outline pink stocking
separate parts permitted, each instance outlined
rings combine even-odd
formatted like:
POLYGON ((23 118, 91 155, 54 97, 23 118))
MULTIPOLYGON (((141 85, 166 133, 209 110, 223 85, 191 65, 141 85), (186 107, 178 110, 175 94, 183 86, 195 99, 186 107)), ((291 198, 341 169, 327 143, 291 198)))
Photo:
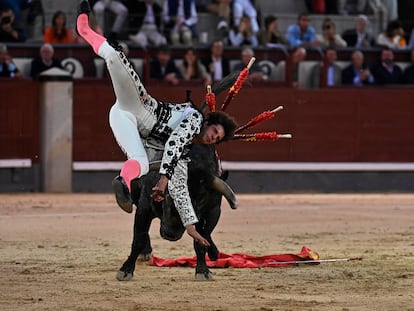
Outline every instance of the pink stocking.
POLYGON ((81 37, 83 37, 92 47, 95 53, 98 54, 99 49, 102 44, 106 41, 106 38, 97 33, 90 28, 87 14, 80 14, 77 19, 77 29, 81 37))
POLYGON ((121 169, 120 175, 124 180, 130 191, 131 191, 131 181, 139 176, 141 171, 141 167, 138 161, 133 159, 128 159, 123 165, 121 169))

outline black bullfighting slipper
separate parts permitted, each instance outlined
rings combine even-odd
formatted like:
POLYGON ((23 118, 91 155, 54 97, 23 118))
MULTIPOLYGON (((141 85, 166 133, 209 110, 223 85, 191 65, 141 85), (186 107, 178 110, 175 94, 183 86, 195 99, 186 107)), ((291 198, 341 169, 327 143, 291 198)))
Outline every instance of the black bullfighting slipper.
POLYGON ((112 184, 113 189, 117 203, 121 209, 128 213, 132 213, 133 209, 133 204, 129 190, 124 180, 121 176, 118 176, 113 179, 112 184))
POLYGON ((89 17, 89 15, 91 12, 92 11, 89 3, 87 0, 81 0, 78 7, 78 15, 83 14, 87 14, 89 17))
MULTIPOLYGON (((81 0, 78 6, 78 16, 82 14, 87 14, 89 19, 89 16, 92 11, 88 1, 86 0, 81 0)), ((75 30, 77 34, 78 35, 80 36, 77 26, 77 23, 75 23, 75 30)))

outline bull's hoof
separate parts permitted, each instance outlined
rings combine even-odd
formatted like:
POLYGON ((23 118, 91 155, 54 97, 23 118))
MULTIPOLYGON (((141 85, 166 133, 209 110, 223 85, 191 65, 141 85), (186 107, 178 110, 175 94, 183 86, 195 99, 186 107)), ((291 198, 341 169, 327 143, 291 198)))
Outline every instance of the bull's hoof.
POLYGON ((135 269, 135 261, 131 260, 130 256, 124 263, 117 273, 116 278, 119 281, 129 281, 133 278, 133 274, 135 269))
POLYGON ((205 271, 207 272, 200 273, 196 273, 195 276, 196 281, 209 281, 213 280, 213 274, 209 271, 205 271))
POLYGON ((120 269, 117 273, 116 278, 119 281, 128 281, 132 280, 133 276, 133 272, 131 271, 124 271, 120 269))
POLYGON ((150 260, 151 258, 152 253, 147 253, 145 254, 141 254, 138 256, 138 260, 142 262, 146 262, 150 260))

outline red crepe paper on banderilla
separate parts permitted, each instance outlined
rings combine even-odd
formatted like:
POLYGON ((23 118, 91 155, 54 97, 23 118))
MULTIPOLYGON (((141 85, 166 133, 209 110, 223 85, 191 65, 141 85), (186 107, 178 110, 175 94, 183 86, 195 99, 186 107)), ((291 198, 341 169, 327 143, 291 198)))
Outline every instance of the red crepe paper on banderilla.
MULTIPOLYGON (((262 256, 255 256, 247 254, 238 253, 232 254, 219 253, 219 258, 215 261, 211 261, 206 255, 207 262, 207 266, 211 268, 226 268, 230 267, 237 268, 248 268, 271 267, 275 267, 294 266, 295 264, 290 263, 274 265, 274 262, 287 262, 307 260, 319 260, 319 254, 305 246, 303 246, 299 254, 277 254, 262 256)), ((182 257, 175 259, 163 259, 153 255, 148 265, 160 267, 196 267, 196 257, 182 257)))

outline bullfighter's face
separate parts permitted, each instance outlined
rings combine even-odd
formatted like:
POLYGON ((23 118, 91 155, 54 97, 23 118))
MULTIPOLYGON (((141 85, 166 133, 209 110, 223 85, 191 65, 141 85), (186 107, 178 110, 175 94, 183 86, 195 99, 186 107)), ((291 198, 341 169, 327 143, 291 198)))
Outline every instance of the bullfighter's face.
POLYGON ((199 142, 203 144, 214 144, 222 140, 225 135, 224 127, 220 124, 212 124, 210 125, 206 125, 202 130, 199 136, 199 142))

